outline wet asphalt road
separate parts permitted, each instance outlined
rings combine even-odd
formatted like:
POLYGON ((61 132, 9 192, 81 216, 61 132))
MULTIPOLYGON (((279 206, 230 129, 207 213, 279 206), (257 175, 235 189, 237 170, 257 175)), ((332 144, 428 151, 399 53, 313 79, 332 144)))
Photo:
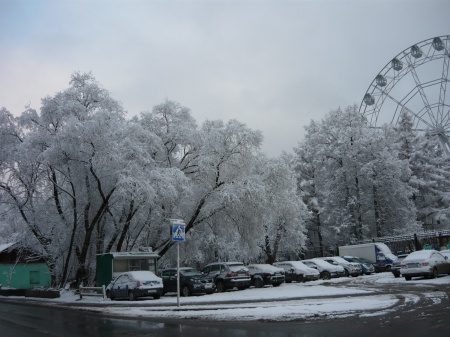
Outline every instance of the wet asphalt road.
POLYGON ((385 315, 378 317, 355 317, 340 319, 327 319, 287 322, 219 322, 173 321, 157 322, 145 320, 131 320, 107 317, 87 312, 47 307, 0 303, 0 335, 6 337, 80 337, 129 337, 148 336, 175 337, 179 336, 206 337, 256 336, 261 337, 296 336, 300 337, 321 336, 365 336, 369 337, 384 336, 448 336, 450 331, 450 311, 449 302, 443 302, 432 307, 428 307, 427 311, 419 314, 416 310, 401 314, 385 315))

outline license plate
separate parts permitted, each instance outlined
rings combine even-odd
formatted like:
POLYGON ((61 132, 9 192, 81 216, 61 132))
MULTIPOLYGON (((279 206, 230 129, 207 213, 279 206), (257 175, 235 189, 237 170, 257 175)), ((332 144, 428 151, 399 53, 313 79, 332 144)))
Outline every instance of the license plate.
POLYGON ((150 289, 149 288, 148 293, 153 293, 157 290, 151 289, 150 289))
POLYGON ((205 285, 205 289, 211 289, 212 288, 212 284, 209 283, 205 285))

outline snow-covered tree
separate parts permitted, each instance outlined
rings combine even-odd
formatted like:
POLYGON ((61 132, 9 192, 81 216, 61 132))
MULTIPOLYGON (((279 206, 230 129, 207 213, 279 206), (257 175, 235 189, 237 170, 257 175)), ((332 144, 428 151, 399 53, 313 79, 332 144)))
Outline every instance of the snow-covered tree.
POLYGON ((399 121, 399 125, 393 129, 390 135, 392 141, 396 143, 400 149, 399 157, 407 161, 411 170, 411 175, 407 179, 411 187, 416 190, 412 197, 417 209, 417 221, 423 224, 432 224, 436 229, 447 228, 450 224, 450 159, 442 144, 438 136, 429 133, 419 134, 413 130, 413 125, 412 118, 407 111, 402 111, 399 121))
POLYGON ((313 122, 306 128, 306 140, 296 149, 297 157, 297 170, 299 174, 299 192, 314 215, 308 229, 311 246, 318 256, 329 250, 334 251, 339 243, 347 243, 372 237, 393 234, 402 229, 415 227, 415 207, 410 201, 413 191, 404 180, 409 171, 407 163, 398 158, 396 149, 379 130, 368 129, 363 116, 359 114, 356 107, 348 107, 343 111, 339 109, 332 111, 321 123, 313 122))

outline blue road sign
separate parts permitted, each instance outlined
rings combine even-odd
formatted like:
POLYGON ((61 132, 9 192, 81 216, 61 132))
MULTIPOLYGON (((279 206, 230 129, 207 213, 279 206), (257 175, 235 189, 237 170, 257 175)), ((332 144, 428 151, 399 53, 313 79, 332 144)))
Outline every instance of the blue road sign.
POLYGON ((172 224, 172 241, 180 242, 184 242, 185 240, 185 224, 172 224))

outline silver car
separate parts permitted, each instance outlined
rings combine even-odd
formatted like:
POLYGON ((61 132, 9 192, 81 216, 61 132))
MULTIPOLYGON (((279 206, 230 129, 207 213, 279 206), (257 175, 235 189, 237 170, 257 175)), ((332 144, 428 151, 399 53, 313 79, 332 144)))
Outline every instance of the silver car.
POLYGON ((439 274, 450 274, 450 264, 448 258, 439 252, 435 250, 420 250, 422 251, 411 252, 401 263, 400 268, 400 272, 405 278, 408 282, 413 277, 423 276, 428 277, 436 278, 439 274))
POLYGON ((334 265, 331 264, 319 258, 315 258, 307 260, 302 260, 303 263, 309 267, 314 268, 319 271, 321 279, 327 280, 331 278, 334 278, 346 276, 344 268, 342 266, 334 265))
POLYGON ((163 284, 162 279, 150 271, 131 271, 129 272, 121 273, 110 283, 106 289, 106 296, 112 300, 120 298, 126 298, 132 301, 136 300, 139 297, 152 297, 158 300, 163 292, 163 284))
POLYGON ((362 275, 362 269, 360 264, 352 262, 350 262, 342 258, 342 257, 335 256, 333 257, 323 257, 321 258, 329 263, 334 265, 338 265, 342 266, 345 270, 346 276, 351 276, 356 277, 362 275))
POLYGON ((294 281, 297 282, 303 282, 307 281, 318 280, 320 276, 320 274, 315 268, 311 268, 299 261, 283 261, 281 262, 276 262, 272 264, 275 266, 284 269, 285 273, 285 279, 286 283, 290 283, 294 281))

